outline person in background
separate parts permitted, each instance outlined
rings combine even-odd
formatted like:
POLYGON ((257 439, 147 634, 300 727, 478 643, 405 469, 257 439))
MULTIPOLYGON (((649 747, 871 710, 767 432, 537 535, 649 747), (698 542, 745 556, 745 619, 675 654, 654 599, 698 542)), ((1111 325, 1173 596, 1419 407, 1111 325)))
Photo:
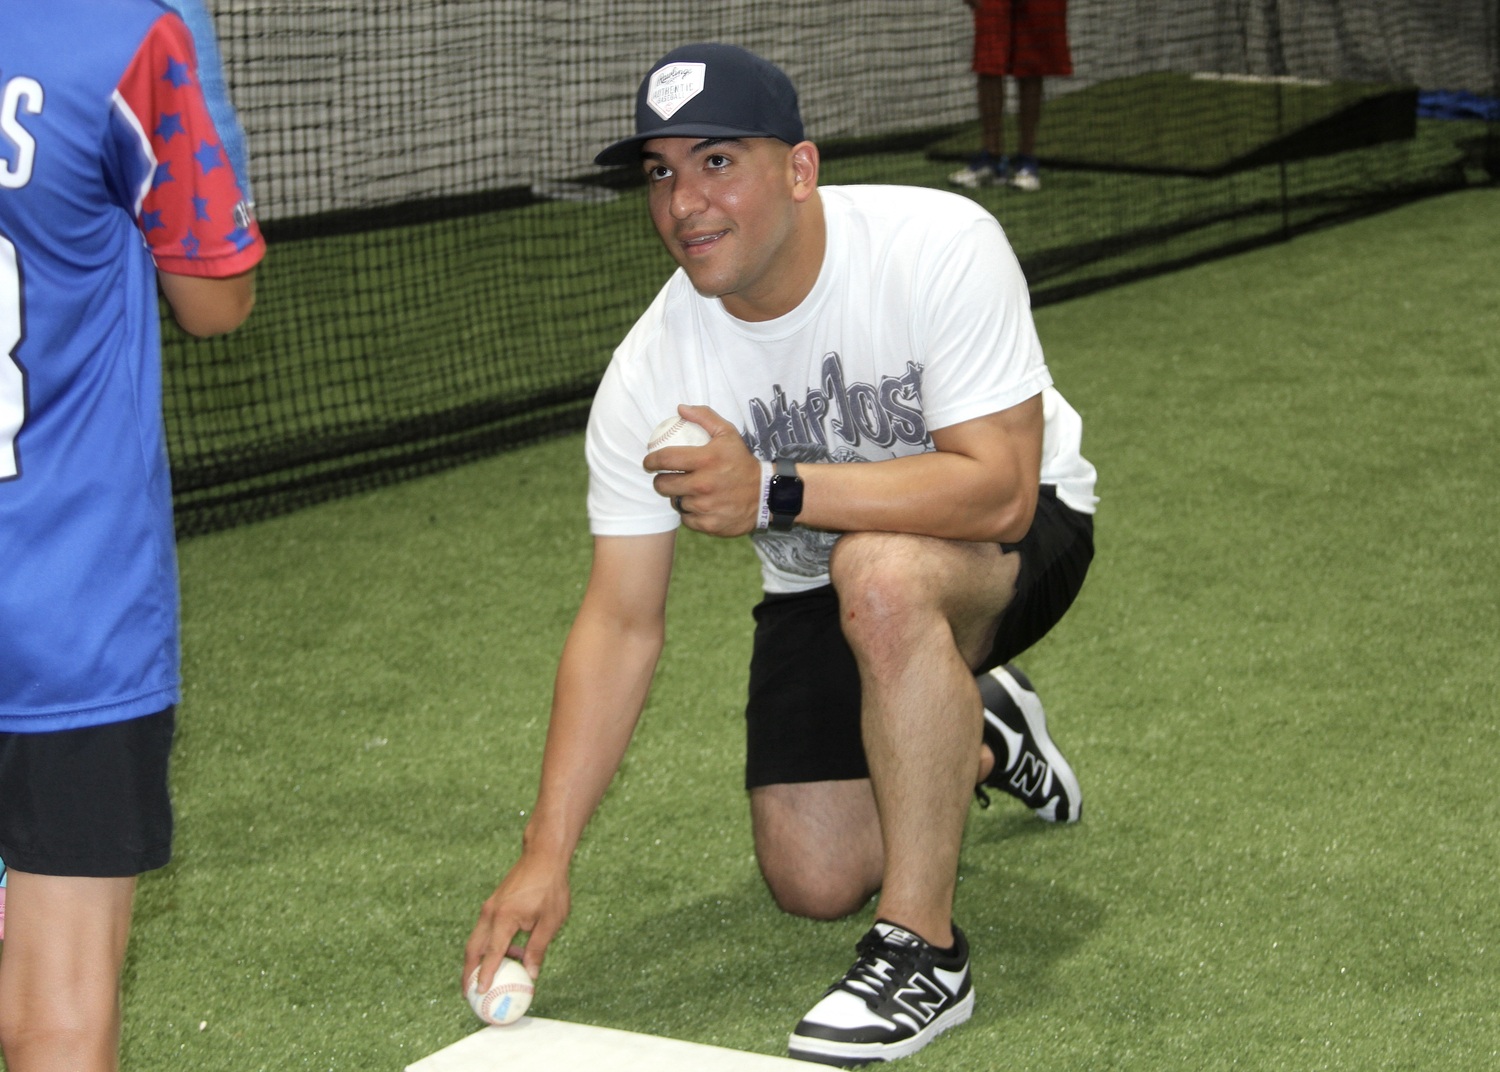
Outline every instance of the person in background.
POLYGON ((178 594, 170 480, 162 411, 159 292, 180 328, 199 337, 231 331, 254 307, 254 270, 266 251, 241 174, 235 170, 211 114, 226 104, 209 100, 199 79, 194 37, 178 14, 157 0, 10 0, 0 8, 0 562, 0 853, 6 872, 5 934, 0 964, 0 1045, 9 1072, 104 1072, 118 1068, 121 978, 138 875, 168 863, 173 833, 167 766, 180 694, 178 594))
POLYGON ((1042 109, 1044 77, 1071 75, 1072 65, 1067 33, 1066 0, 964 0, 974 13, 973 70, 976 74, 981 130, 981 152, 948 178, 952 185, 969 189, 1006 184, 1030 193, 1041 189, 1040 171, 1035 152, 1042 109), (1018 153, 1013 159, 1006 156, 1004 134, 1007 76, 1015 78, 1018 96, 1018 153))

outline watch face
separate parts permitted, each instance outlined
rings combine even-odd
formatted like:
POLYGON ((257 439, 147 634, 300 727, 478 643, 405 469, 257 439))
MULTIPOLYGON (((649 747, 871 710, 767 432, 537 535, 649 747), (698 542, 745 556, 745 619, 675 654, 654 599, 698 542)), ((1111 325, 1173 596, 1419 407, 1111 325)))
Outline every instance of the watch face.
POLYGON ((770 483, 768 495, 768 504, 772 514, 784 514, 794 516, 800 512, 802 507, 803 487, 801 480, 794 477, 774 476, 770 483))

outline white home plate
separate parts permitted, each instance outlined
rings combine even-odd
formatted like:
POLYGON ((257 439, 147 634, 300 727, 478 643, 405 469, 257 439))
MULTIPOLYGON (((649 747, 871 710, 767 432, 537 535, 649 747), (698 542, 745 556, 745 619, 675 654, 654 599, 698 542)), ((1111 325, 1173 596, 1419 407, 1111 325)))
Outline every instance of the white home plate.
POLYGON ((407 1067, 406 1072, 558 1072, 563 1069, 607 1069, 611 1072, 772 1072, 809 1068, 802 1062, 612 1029, 526 1016, 508 1027, 488 1027, 407 1067))

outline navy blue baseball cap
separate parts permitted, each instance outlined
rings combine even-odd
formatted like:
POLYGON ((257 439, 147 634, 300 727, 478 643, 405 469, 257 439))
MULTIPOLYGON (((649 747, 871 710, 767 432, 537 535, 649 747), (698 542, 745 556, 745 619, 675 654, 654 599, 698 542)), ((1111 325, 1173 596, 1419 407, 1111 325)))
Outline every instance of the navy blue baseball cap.
POLYGON ((636 101, 636 134, 609 146, 595 157, 595 164, 614 165, 637 163, 642 144, 656 137, 730 138, 771 137, 794 145, 805 139, 796 90, 783 70, 739 46, 701 42, 676 48, 657 62, 639 86, 636 101))

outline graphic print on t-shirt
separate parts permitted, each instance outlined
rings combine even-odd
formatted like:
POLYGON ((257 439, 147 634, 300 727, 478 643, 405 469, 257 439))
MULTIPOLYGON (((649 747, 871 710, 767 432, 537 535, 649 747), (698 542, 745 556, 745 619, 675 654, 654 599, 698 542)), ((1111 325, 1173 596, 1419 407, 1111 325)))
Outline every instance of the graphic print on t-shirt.
POLYGON ((904 375, 884 377, 878 384, 846 382, 843 358, 835 351, 823 356, 819 385, 810 389, 803 401, 789 400, 780 385, 775 386, 770 400, 752 399, 748 404, 752 426, 741 431, 752 453, 769 462, 780 456, 803 458, 797 449, 815 445, 822 448, 821 460, 848 461, 885 458, 913 451, 891 449, 899 443, 909 447, 932 448, 921 408, 921 366, 908 362, 904 375))
MULTIPOLYGON (((932 449, 921 407, 921 366, 908 362, 904 375, 884 377, 878 384, 847 381, 843 360, 836 351, 823 356, 818 386, 810 388, 802 401, 789 399, 780 385, 773 386, 771 398, 749 400, 750 426, 740 432, 751 452, 768 462, 782 456, 800 462, 866 462, 917 452, 908 448, 932 449)), ((840 534, 799 527, 787 532, 755 533, 755 549, 768 564, 785 575, 815 578, 826 572, 830 553, 840 534)))

